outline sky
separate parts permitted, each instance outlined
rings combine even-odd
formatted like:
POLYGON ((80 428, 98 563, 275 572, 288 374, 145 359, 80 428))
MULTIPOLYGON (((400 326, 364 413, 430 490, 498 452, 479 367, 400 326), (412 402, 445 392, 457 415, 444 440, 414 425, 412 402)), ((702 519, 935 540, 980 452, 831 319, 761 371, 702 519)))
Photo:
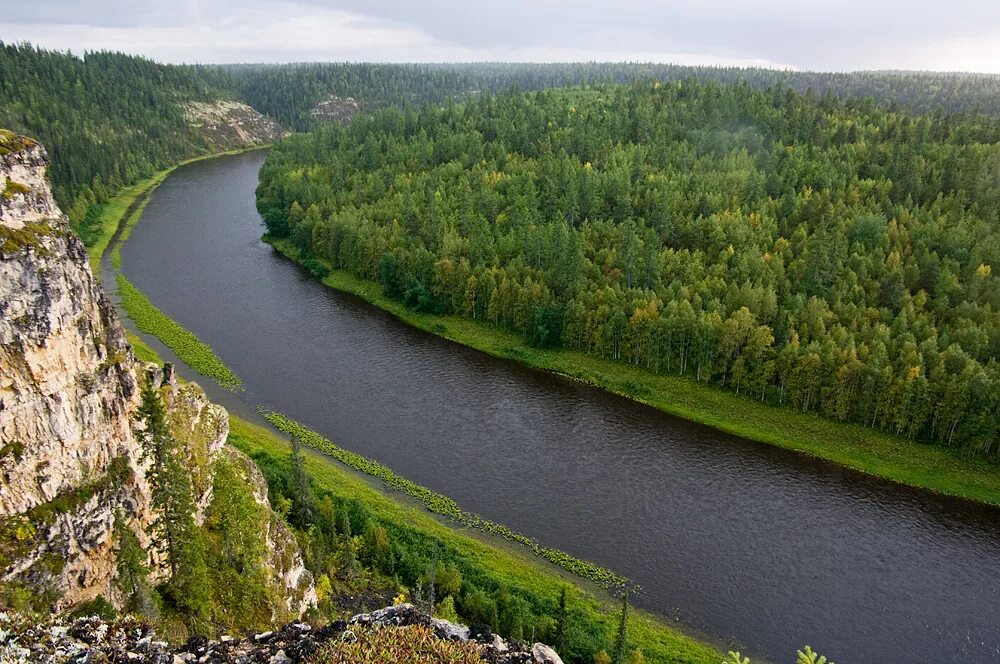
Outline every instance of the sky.
POLYGON ((1000 0, 825 0, 571 0, 210 0, 37 0, 18 4, 16 11, 4 11, 0 23, 0 42, 28 41, 45 47, 82 54, 86 50, 110 49, 145 55, 161 62, 183 63, 343 61, 414 62, 471 61, 633 61, 768 67, 828 71, 876 69, 1000 72, 1000 0))

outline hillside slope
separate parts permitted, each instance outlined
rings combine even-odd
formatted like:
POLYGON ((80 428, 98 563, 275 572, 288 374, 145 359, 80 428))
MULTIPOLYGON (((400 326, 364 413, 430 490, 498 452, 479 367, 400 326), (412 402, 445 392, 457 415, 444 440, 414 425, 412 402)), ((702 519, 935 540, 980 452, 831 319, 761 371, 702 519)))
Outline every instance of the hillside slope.
POLYGON ((125 599, 115 585, 117 540, 115 533, 116 514, 132 530, 144 550, 155 549, 146 561, 154 580, 167 577, 164 554, 154 544, 155 511, 147 472, 150 462, 141 443, 140 386, 148 380, 163 402, 171 434, 178 443, 193 480, 197 522, 204 522, 212 501, 216 467, 226 462, 266 516, 262 529, 267 575, 281 600, 271 608, 273 617, 298 616, 316 601, 311 576, 304 568, 295 539, 268 507, 266 482, 249 459, 225 444, 229 428, 226 410, 210 402, 196 383, 179 384, 170 369, 137 363, 113 308, 91 272, 83 246, 56 205, 44 176, 48 155, 38 143, 3 130, 0 139, 0 305, 0 453, 0 607, 40 611, 70 608, 100 596, 119 604, 125 599))

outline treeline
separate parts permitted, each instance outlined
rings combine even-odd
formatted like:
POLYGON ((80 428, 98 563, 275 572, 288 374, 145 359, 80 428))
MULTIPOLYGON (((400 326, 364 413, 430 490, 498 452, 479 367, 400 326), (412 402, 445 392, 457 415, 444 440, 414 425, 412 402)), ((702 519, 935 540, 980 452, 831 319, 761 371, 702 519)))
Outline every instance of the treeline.
POLYGON ((160 64, 144 58, 113 52, 87 52, 83 58, 26 44, 0 44, 0 125, 41 140, 52 156, 50 175, 56 199, 86 242, 93 239, 101 205, 119 189, 184 159, 210 151, 210 144, 184 121, 183 103, 228 98, 240 99, 292 130, 309 130, 316 124, 312 108, 331 95, 357 98, 366 112, 392 105, 415 106, 486 95, 511 89, 532 90, 572 85, 696 79, 732 83, 744 82, 757 90, 783 86, 797 91, 848 98, 864 98, 918 112, 973 112, 1000 115, 1000 76, 988 75, 875 72, 836 74, 632 63, 533 64, 529 63, 423 64, 330 63, 326 64, 177 66, 160 64))
POLYGON ((903 115, 866 102, 848 102, 775 88, 765 90, 690 81, 511 94, 413 110, 388 109, 371 116, 289 139, 273 150, 262 170, 257 202, 272 237, 287 238, 308 255, 382 284, 386 292, 416 309, 461 315, 516 331, 533 345, 571 348, 662 372, 687 375, 762 400, 908 436, 995 454, 1000 400, 1000 291, 994 271, 1000 267, 1000 120, 979 115, 903 115))
POLYGON ((911 112, 975 112, 994 115, 1000 114, 1000 75, 917 72, 866 72, 844 73, 799 72, 757 68, 699 67, 651 63, 548 63, 381 64, 363 63, 323 63, 276 65, 231 65, 199 67, 199 71, 221 88, 228 89, 265 114, 271 115, 284 125, 297 130, 309 130, 314 124, 310 110, 328 95, 358 98, 369 111, 388 105, 418 105, 518 89, 524 91, 570 86, 694 79, 729 84, 745 83, 758 90, 781 86, 804 94, 811 91, 818 96, 832 95, 844 99, 871 99, 883 106, 895 106, 911 112))
POLYGON ((132 183, 181 160, 208 150, 208 146, 185 122, 181 101, 219 98, 221 94, 189 68, 159 64, 144 58, 109 52, 87 53, 85 58, 37 48, 27 44, 0 44, 0 125, 37 139, 47 148, 52 158, 48 173, 56 199, 84 238, 88 240, 88 217, 121 186, 132 183))

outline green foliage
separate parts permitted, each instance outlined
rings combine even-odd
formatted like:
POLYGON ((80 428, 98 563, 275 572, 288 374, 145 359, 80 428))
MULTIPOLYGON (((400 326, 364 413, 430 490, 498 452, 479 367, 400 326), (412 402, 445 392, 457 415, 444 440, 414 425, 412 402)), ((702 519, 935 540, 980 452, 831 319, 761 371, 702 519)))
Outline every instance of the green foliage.
MULTIPOLYGON (((796 660, 797 664, 833 664, 833 662, 829 662, 826 657, 813 652, 809 646, 805 646, 803 650, 798 651, 796 660)), ((720 664, 751 664, 750 657, 743 657, 740 652, 730 651, 720 664)))
POLYGON ((166 588, 168 595, 193 630, 202 632, 207 628, 210 615, 210 586, 204 539, 195 522, 195 504, 191 472, 184 460, 183 451, 170 432, 162 399, 147 377, 141 389, 141 403, 137 415, 144 427, 135 434, 149 462, 147 477, 151 487, 151 504, 156 513, 154 525, 155 540, 165 553, 170 572, 166 588))
POLYGON ((460 605, 462 615, 473 625, 485 625, 495 630, 499 629, 499 619, 496 601, 482 589, 477 589, 467 593, 462 597, 460 605))
POLYGON ((339 447, 315 432, 305 428, 293 420, 273 411, 262 411, 263 415, 277 428, 308 446, 332 457, 348 466, 382 480, 387 486, 421 500, 428 510, 448 517, 464 525, 520 543, 538 555, 576 575, 607 587, 623 584, 627 580, 612 571, 573 557, 560 550, 544 547, 534 540, 524 535, 513 531, 498 523, 484 519, 480 516, 463 510, 452 499, 432 491, 396 474, 392 470, 380 463, 339 447))
POLYGON ((19 441, 13 441, 0 448, 0 460, 9 455, 13 457, 15 462, 20 462, 24 452, 24 445, 19 441))
POLYGON ((1000 291, 993 283, 992 263, 1000 260, 999 199, 992 182, 1000 160, 1000 120, 982 116, 912 116, 867 104, 743 86, 684 83, 551 90, 403 111, 393 109, 291 138, 272 150, 262 171, 257 203, 272 238, 292 245, 300 257, 380 283, 385 293, 415 311, 458 315, 509 329, 535 347, 559 346, 666 375, 682 375, 767 403, 883 430, 899 436, 993 454, 1000 431, 1000 364, 993 361, 1000 352, 1000 291))
POLYGON ((216 356, 211 347, 197 339, 193 334, 165 315, 153 304, 121 274, 117 272, 116 279, 119 294, 123 306, 140 331, 154 335, 173 351, 187 365, 202 375, 213 378, 222 386, 228 389, 235 390, 241 388, 241 382, 225 364, 216 356))
POLYGON ((148 565, 148 555, 141 545, 137 537, 119 510, 115 513, 114 532, 117 546, 116 557, 116 572, 114 582, 115 589, 125 598, 123 608, 125 612, 137 614, 149 620, 155 619, 159 612, 158 599, 148 580, 150 569, 148 565))
POLYGON ((254 498, 252 488, 233 462, 223 458, 215 461, 212 500, 206 513, 205 536, 214 610, 213 623, 235 630, 260 629, 269 626, 278 599, 264 567, 266 548, 264 522, 269 516, 254 498))
POLYGON ((48 251, 45 246, 45 239, 57 235, 62 232, 52 225, 46 222, 27 222, 20 228, 15 228, 5 225, 0 227, 0 254, 13 254, 29 248, 41 257, 48 256, 48 251))
POLYGON ((448 595, 436 605, 434 612, 434 616, 441 619, 456 623, 460 621, 460 619, 456 610, 453 596, 448 595))
POLYGON ((315 497, 309 483, 309 479, 305 471, 303 457, 299 439, 293 435, 291 443, 290 464, 291 468, 290 495, 292 505, 288 516, 292 524, 300 528, 305 528, 315 522, 317 516, 316 511, 315 497))
POLYGON ((802 650, 797 652, 797 664, 833 664, 833 662, 828 662, 827 657, 819 655, 811 650, 811 649, 808 645, 802 650))
POLYGON ((567 589, 564 585, 560 591, 555 628, 553 639, 553 645, 558 652, 563 650, 565 645, 567 623, 569 615, 567 601, 567 589))
POLYGON ((18 195, 25 195, 31 192, 30 187, 29 187, 21 183, 15 182, 14 180, 8 179, 3 192, 2 193, 2 198, 9 200, 18 195))
POLYGON ((113 621, 117 618, 118 613, 113 604, 102 595, 99 595, 94 598, 81 604, 71 613, 71 617, 83 617, 96 616, 107 622, 113 621))

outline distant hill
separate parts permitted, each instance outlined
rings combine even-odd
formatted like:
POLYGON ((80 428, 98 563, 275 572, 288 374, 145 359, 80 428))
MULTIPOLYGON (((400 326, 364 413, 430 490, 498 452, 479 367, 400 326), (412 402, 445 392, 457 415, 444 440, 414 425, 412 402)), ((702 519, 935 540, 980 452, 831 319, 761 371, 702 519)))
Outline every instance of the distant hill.
POLYGON ((48 146, 53 160, 49 174, 56 198, 86 242, 99 208, 118 189, 188 157, 237 146, 268 143, 280 136, 280 128, 261 114, 290 129, 304 132, 329 119, 347 121, 354 114, 391 105, 417 105, 463 99, 510 89, 531 90, 575 85, 694 79, 748 85, 755 89, 783 86, 804 94, 856 99, 918 113, 979 113, 1000 116, 1000 75, 899 72, 863 72, 839 74, 640 63, 512 63, 422 64, 325 63, 273 65, 163 65, 142 57, 112 52, 92 52, 80 57, 23 44, 0 44, 0 125, 37 137, 48 146), (237 101, 247 104, 227 120, 206 122, 208 107, 234 109, 237 101))

